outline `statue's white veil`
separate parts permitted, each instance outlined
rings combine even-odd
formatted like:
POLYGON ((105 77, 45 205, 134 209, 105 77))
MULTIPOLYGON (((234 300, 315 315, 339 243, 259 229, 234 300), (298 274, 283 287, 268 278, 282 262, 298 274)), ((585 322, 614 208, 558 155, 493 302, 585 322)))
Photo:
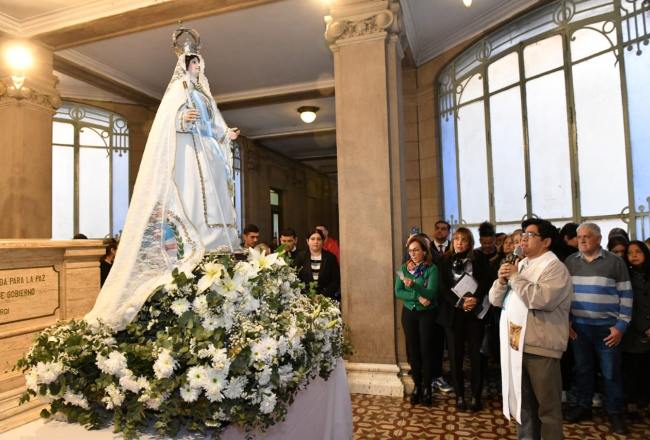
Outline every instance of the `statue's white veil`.
MULTIPOLYGON (((205 248, 196 230, 184 211, 174 179, 174 171, 176 152, 176 118, 179 110, 187 101, 183 80, 189 82, 185 64, 185 53, 178 57, 174 73, 156 114, 145 148, 116 257, 109 275, 104 284, 93 308, 84 318, 92 324, 100 320, 117 330, 121 330, 133 320, 146 301, 157 287, 172 282, 172 269, 189 272, 203 259, 205 248), (184 245, 184 255, 178 260, 165 251, 165 228, 171 221, 184 245)), ((200 72, 198 81, 211 98, 208 82, 204 74, 204 60, 197 54, 200 61, 200 72)), ((225 127, 225 122, 211 99, 217 125, 225 127)))

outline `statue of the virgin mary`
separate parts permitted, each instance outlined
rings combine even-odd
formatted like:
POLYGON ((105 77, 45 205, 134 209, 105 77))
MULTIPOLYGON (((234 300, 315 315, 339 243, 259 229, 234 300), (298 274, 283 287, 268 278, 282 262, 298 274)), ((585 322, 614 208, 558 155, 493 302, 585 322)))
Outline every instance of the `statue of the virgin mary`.
POLYGON ((178 58, 175 70, 155 117, 140 166, 118 251, 113 267, 97 299, 94 307, 85 319, 92 323, 100 320, 119 331, 133 320, 147 299, 157 287, 171 282, 173 269, 189 273, 201 261, 207 251, 232 253, 239 249, 235 210, 232 199, 234 185, 233 174, 232 141, 238 136, 238 130, 227 127, 212 96, 205 74, 205 64, 199 52, 200 40, 197 32, 180 26, 173 34, 174 47, 178 58))

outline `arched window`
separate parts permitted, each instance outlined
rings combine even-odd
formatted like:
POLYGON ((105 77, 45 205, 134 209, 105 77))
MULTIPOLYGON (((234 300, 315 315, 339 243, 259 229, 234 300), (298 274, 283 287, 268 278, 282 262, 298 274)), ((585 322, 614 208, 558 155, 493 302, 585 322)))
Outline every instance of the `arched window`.
POLYGON ((58 110, 53 118, 52 201, 52 239, 69 239, 79 232, 91 238, 100 238, 119 235, 123 228, 129 201, 129 135, 127 122, 123 117, 105 110, 88 106, 65 102, 58 110))
POLYGON ((650 236, 648 214, 650 199, 650 86, 650 2, 646 0, 564 0, 550 3, 502 27, 460 54, 439 75, 438 96, 445 217, 453 224, 462 223, 472 227, 487 219, 505 231, 515 229, 524 217, 536 216, 548 219, 559 225, 569 221, 593 220, 602 226, 604 236, 612 227, 622 227, 638 238, 650 236))

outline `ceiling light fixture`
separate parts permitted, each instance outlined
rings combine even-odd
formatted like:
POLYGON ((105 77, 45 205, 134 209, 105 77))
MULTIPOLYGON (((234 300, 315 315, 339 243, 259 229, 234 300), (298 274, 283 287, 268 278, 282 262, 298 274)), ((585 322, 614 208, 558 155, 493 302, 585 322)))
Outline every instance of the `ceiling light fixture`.
POLYGON ((297 109, 297 110, 300 115, 301 120, 306 123, 311 123, 315 121, 316 117, 316 113, 319 109, 318 107, 312 106, 302 106, 297 109))
POLYGON ((467 8, 471 7, 472 3, 472 0, 463 0, 463 3, 466 8, 467 8))

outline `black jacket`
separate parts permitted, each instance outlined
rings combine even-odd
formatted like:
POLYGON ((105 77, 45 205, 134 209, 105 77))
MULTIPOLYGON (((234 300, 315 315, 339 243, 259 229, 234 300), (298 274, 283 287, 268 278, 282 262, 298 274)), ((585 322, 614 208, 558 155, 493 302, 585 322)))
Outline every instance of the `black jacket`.
POLYGON ((631 321, 625 332, 623 340, 623 351, 633 353, 645 353, 650 351, 650 343, 642 341, 647 340, 645 332, 650 326, 650 281, 645 279, 644 274, 634 270, 630 270, 630 274, 631 282, 634 294, 632 316, 631 321))
MULTIPOLYGON (((457 312, 466 313, 455 307, 459 300, 458 296, 451 290, 454 284, 452 269, 452 262, 453 256, 447 252, 439 264, 440 282, 438 300, 439 306, 438 319, 438 323, 444 326, 451 327, 454 321, 454 317, 457 312)), ((481 305, 493 282, 492 272, 487 257, 480 252, 472 251, 474 255, 472 262, 472 274, 479 286, 473 296, 477 297, 477 305, 472 312, 479 313, 482 309, 481 305)))
MULTIPOLYGON (((340 272, 338 263, 335 255, 322 249, 322 259, 316 291, 320 294, 335 299, 340 300, 340 272)), ((298 269, 298 276, 306 285, 306 291, 308 291, 308 284, 314 281, 311 268, 310 253, 308 250, 298 255, 295 264, 298 269)))

